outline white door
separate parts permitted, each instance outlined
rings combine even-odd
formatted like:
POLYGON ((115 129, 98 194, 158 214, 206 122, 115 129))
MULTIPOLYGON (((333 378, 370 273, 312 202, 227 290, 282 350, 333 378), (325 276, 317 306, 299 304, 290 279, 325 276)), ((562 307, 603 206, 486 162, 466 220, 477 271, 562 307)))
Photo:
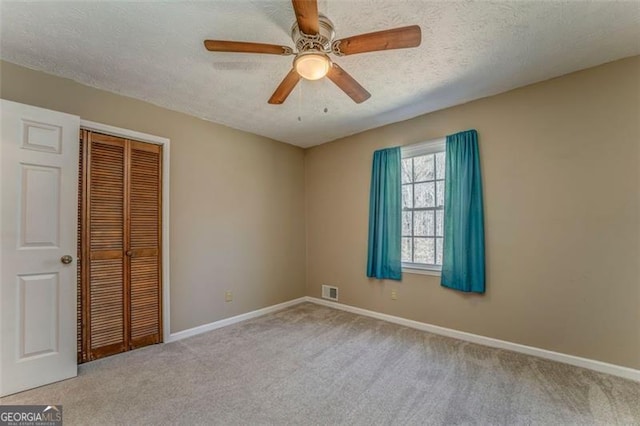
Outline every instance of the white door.
POLYGON ((0 100, 1 129, 0 152, 1 203, 0 322, 0 395, 7 395, 77 375, 76 310, 77 197, 78 179, 79 117, 7 101, 0 100))

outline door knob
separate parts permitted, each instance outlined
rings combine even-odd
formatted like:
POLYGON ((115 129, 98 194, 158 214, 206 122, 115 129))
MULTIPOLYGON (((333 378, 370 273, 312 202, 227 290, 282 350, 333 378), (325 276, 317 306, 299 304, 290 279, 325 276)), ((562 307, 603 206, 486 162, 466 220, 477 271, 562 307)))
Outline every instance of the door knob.
POLYGON ((127 252, 126 250, 126 255, 128 256, 132 256, 133 254, 134 253, 130 250, 128 250, 127 252))
POLYGON ((70 264, 73 260, 72 256, 68 255, 65 255, 60 258, 62 259, 60 259, 63 264, 70 264))

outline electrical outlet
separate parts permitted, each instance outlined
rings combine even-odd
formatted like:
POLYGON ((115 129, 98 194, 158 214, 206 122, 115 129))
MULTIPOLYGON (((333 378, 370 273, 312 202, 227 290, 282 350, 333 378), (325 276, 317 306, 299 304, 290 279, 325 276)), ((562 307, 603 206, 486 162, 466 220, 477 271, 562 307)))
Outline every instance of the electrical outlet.
POLYGON ((233 300, 233 296, 231 291, 227 290, 226 292, 225 290, 225 302, 231 302, 233 300))
POLYGON ((397 300, 397 291, 396 289, 392 289, 391 292, 391 299, 393 300, 397 300))

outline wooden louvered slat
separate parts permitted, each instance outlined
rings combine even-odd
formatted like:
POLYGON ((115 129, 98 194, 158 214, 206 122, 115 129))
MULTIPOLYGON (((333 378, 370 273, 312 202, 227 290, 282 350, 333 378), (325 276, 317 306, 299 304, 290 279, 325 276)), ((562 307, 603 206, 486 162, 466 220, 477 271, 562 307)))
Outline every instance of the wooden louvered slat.
MULTIPOLYGON (((115 259, 111 260, 98 260, 91 261, 90 288, 90 328, 91 332, 90 349, 93 352, 109 345, 120 344, 124 350, 125 339, 124 332, 124 311, 123 274, 122 259, 115 259)), ((92 355, 92 359, 97 357, 92 355)))
POLYGON ((124 146, 114 146, 92 142, 91 162, 90 229, 90 241, 91 251, 115 249, 123 250, 124 244, 124 146))
POLYGON ((132 258, 131 263, 131 337, 132 341, 151 335, 159 335, 159 316, 158 308, 159 304, 158 273, 158 262, 157 257, 145 257, 143 258, 132 258))
POLYGON ((160 309, 161 299, 160 260, 161 152, 161 147, 155 145, 130 142, 130 195, 129 210, 130 230, 129 249, 131 254, 130 271, 131 346, 136 347, 159 342, 161 334, 161 320, 160 309))

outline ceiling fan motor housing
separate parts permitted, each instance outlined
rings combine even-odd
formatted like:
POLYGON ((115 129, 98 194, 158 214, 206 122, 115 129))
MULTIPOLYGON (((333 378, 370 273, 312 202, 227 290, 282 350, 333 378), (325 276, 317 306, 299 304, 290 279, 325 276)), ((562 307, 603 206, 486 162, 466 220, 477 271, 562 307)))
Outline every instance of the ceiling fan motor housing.
POLYGON ((292 39, 295 45, 297 52, 300 53, 311 51, 317 51, 327 53, 331 52, 331 45, 335 35, 334 26, 330 19, 319 13, 319 32, 315 35, 309 35, 304 33, 300 30, 297 21, 293 24, 291 32, 292 39))

